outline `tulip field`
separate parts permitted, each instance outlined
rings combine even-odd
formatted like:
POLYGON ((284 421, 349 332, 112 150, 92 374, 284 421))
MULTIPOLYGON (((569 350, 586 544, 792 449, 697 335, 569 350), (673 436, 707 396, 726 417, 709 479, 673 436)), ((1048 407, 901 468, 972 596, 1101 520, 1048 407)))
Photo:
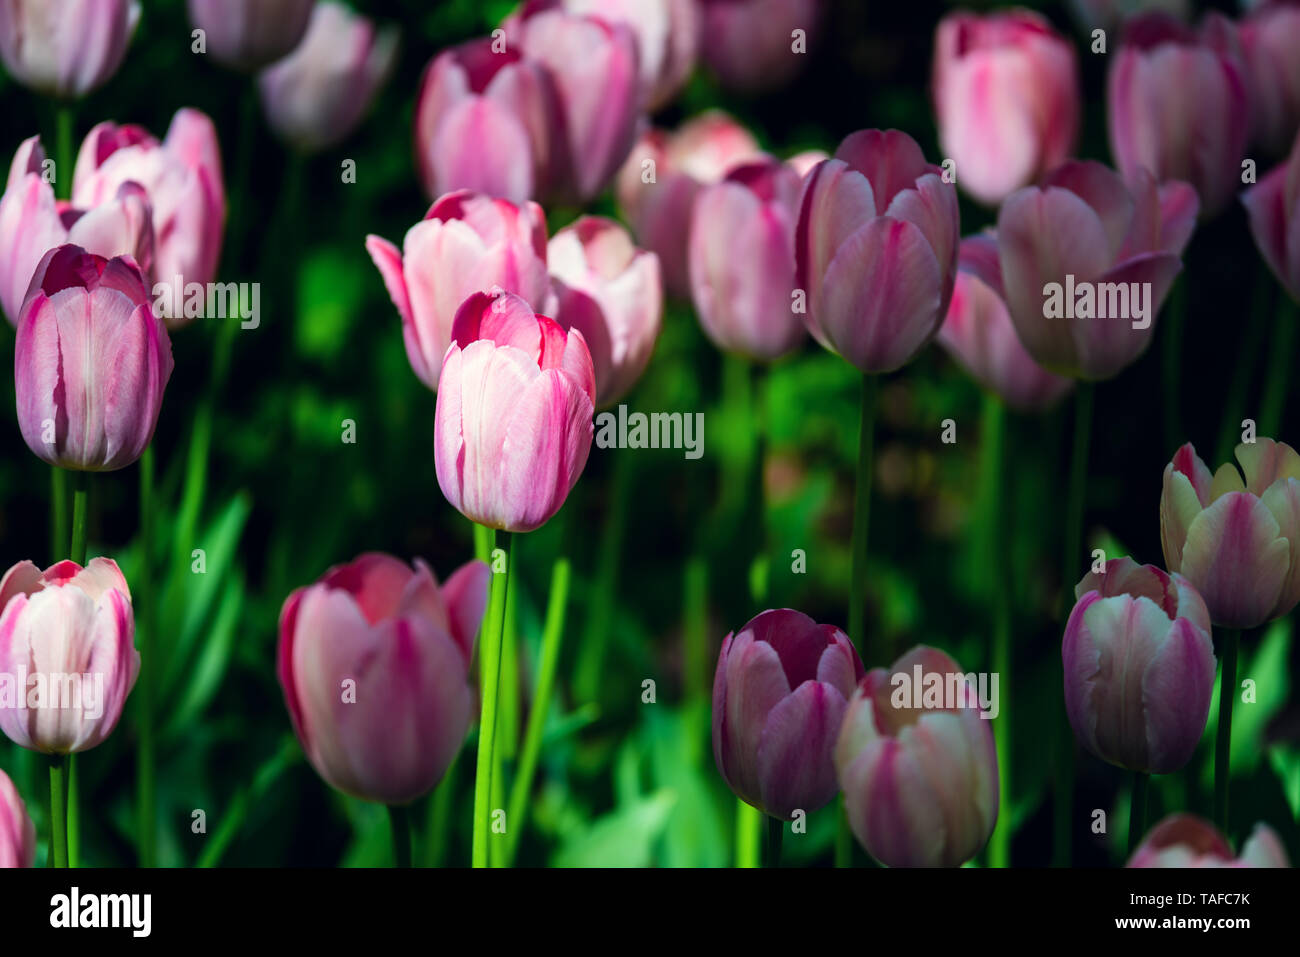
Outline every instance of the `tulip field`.
MULTIPOLYGON (((0 299, 12 388, 0 438, 0 868, 1290 868, 1300 845, 1300 385, 1300 3, 1030 3, 1028 7, 802 0, 0 0, 0 154, 10 159, 0 198, 0 299)), ((73 881, 38 923, 87 927, 73 881)))

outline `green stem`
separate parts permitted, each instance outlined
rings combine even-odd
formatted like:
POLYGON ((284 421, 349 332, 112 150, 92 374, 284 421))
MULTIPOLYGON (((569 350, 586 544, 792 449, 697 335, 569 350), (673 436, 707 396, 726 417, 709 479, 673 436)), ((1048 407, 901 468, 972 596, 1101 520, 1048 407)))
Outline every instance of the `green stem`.
POLYGON ((408 807, 391 805, 387 807, 391 825, 393 845, 393 866, 399 868, 411 868, 411 842, 410 811, 408 807))
POLYGON ((1140 842, 1145 830, 1145 824, 1150 778, 1148 773, 1138 771, 1134 773, 1130 812, 1128 847, 1128 855, 1132 855, 1140 842))
POLYGON ((756 537, 756 554, 750 569, 750 593, 756 610, 766 608, 769 600, 769 583, 770 561, 766 505, 765 468, 767 445, 767 422, 764 387, 764 367, 757 363, 751 363, 752 377, 751 384, 753 435, 754 440, 751 495, 756 537))
POLYGON ((693 731, 688 735, 689 763, 693 765, 704 758, 709 749, 705 744, 711 733, 711 716, 708 623, 708 592, 709 566, 703 556, 694 553, 687 561, 684 570, 683 595, 683 632, 685 683, 688 720, 693 723, 693 731))
POLYGON ((57 466, 51 466, 52 538, 50 564, 57 562, 62 554, 65 544, 69 541, 67 481, 67 471, 57 466))
POLYGON ((1214 821, 1221 833, 1228 835, 1229 815, 1229 787, 1231 732, 1233 709, 1236 696, 1236 678, 1240 629, 1222 629, 1220 698, 1215 757, 1214 792, 1214 821))
POLYGON ((154 715, 159 661, 155 653, 156 635, 156 620, 153 587, 154 578, 153 493, 155 470, 154 450, 151 444, 145 448, 140 461, 139 484, 139 514, 141 545, 141 572, 135 584, 135 605, 139 613, 137 633, 141 665, 138 711, 139 729, 137 764, 137 824, 139 866, 148 868, 156 867, 156 828, 155 799, 156 761, 154 715))
POLYGON ((1277 317, 1274 338, 1270 345, 1270 356, 1265 388, 1258 424, 1260 434, 1272 437, 1280 435, 1286 408, 1286 400, 1292 377, 1292 370, 1295 360, 1295 339, 1300 320, 1296 302, 1284 294, 1282 298, 1283 302, 1277 317))
POLYGON ((784 823, 780 818, 768 816, 766 841, 764 847, 764 856, 763 867, 768 868, 779 868, 781 864, 781 857, 784 823))
POLYGON ((86 563, 87 490, 89 472, 77 471, 74 475, 74 484, 70 555, 71 560, 82 566, 86 563))
POLYGON ((69 754, 67 781, 68 788, 67 807, 67 844, 68 864, 69 868, 78 868, 80 859, 80 805, 78 791, 78 763, 76 754, 69 754))
POLYGON ((760 864, 760 849, 763 813, 737 798, 736 803, 735 841, 736 851, 736 868, 757 868, 760 864))
POLYGON ((56 112, 56 150, 55 191, 58 198, 66 200, 71 198, 75 162, 74 158, 73 139, 74 116, 71 104, 65 102, 58 105, 56 112))
MULTIPOLYGON (((515 617, 516 595, 518 584, 516 575, 508 579, 501 643, 497 725, 494 738, 490 804, 494 810, 507 806, 505 767, 507 759, 513 759, 518 730, 519 694, 519 682, 515 617)), ((505 867, 508 840, 492 840, 490 844, 490 867, 505 867)), ((507 816, 506 835, 514 830, 514 817, 507 816)))
POLYGON ((434 793, 430 806, 428 826, 428 835, 425 845, 424 866, 434 868, 441 867, 443 863, 452 816, 451 809, 455 788, 455 777, 460 762, 457 758, 451 763, 434 793))
POLYGON ((481 655, 482 699, 476 766, 473 827, 472 834, 472 866, 476 868, 488 867, 489 836, 492 813, 491 803, 495 742, 499 705, 500 666, 505 614, 505 606, 510 570, 510 532, 499 532, 496 543, 505 553, 505 570, 493 575, 490 604, 481 655))
MULTIPOLYGON (((988 546, 987 562, 990 576, 1009 575, 1003 487, 1005 464, 1005 405, 997 395, 987 393, 984 400, 982 427, 987 515, 985 532, 988 546)), ((993 726, 999 773, 999 802, 997 823, 990 842, 989 864, 1003 869, 1009 865, 1012 824, 1010 809, 1011 785, 1011 716, 1000 708, 993 726)), ((1010 590, 1002 587, 992 587, 993 621, 992 667, 1006 693, 1002 699, 1010 699, 1012 658, 1010 590)))
POLYGON ((633 473, 631 458, 625 451, 614 450, 603 525, 598 554, 599 558, 580 647, 581 651, 574 688, 577 700, 585 702, 597 699, 600 691, 618 582, 618 575, 626 529, 633 473))
POLYGON ((851 547, 851 573, 848 618, 849 637, 855 644, 864 660, 873 660, 868 654, 864 631, 866 570, 869 515, 873 474, 873 449, 879 385, 877 377, 866 373, 861 379, 861 394, 858 455, 856 471, 851 547))
POLYGON ((52 840, 52 866, 58 868, 68 868, 67 843, 66 780, 67 756, 55 754, 50 757, 50 817, 52 840))

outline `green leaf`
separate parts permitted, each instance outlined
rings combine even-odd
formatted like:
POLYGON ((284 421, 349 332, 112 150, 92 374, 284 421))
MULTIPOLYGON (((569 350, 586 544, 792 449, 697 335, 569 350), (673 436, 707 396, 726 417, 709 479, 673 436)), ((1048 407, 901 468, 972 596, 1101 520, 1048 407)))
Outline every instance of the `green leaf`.
POLYGON ((551 859, 554 867, 646 867, 652 863, 652 852, 666 825, 679 798, 674 791, 663 789, 600 818, 587 828, 568 838, 551 859))

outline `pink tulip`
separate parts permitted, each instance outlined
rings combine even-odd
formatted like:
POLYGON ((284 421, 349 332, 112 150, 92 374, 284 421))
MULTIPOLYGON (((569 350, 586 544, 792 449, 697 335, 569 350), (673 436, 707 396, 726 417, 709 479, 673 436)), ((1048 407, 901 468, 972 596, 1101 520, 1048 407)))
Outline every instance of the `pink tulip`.
POLYGON ((1300 26, 1300 4, 1275 2, 1266 3, 1251 11, 1239 25, 1238 32, 1247 74, 1253 124, 1252 140, 1261 145, 1270 155, 1279 155, 1286 150, 1300 129, 1300 26))
POLYGON ((290 53, 301 41, 307 30, 315 0, 187 0, 191 24, 204 32, 206 52, 223 65, 246 72, 253 72, 269 65, 290 53))
POLYGON ((816 149, 810 149, 799 152, 785 161, 797 173, 801 180, 805 179, 812 170, 823 161, 830 158, 829 154, 822 150, 816 149))
POLYGON ((711 110, 688 121, 675 132, 649 129, 633 148, 618 176, 616 188, 620 206, 640 244, 659 255, 667 291, 683 299, 690 295, 687 244, 694 200, 703 186, 720 181, 730 167, 739 162, 757 159, 761 156, 758 143, 746 129, 724 113, 711 110))
POLYGON ((1035 362, 1020 342, 1006 305, 995 234, 990 232, 963 239, 959 249, 958 270, 950 306, 937 340, 969 373, 980 385, 999 396, 1011 407, 1024 412, 1045 411, 1071 387, 1071 381, 1048 372, 1035 362))
POLYGON ((579 329, 590 349, 595 370, 597 407, 610 406, 624 396, 640 377, 650 358, 661 327, 663 298, 658 259, 655 254, 637 249, 625 229, 613 220, 585 215, 556 234, 548 245, 549 266, 558 304, 557 317, 563 327, 579 329))
POLYGON ((797 287, 808 292, 807 328, 826 348, 840 355, 865 374, 893 371, 910 361, 936 334, 946 313, 953 288, 959 242, 958 204, 955 188, 942 180, 939 168, 927 163, 915 141, 900 131, 865 130, 850 135, 841 144, 834 157, 816 166, 806 177, 796 235, 797 287))
POLYGON ((173 365, 170 341, 164 324, 154 315, 145 281, 132 259, 95 256, 76 246, 65 245, 49 251, 38 266, 18 324, 14 361, 17 410, 21 433, 28 446, 41 460, 70 470, 113 471, 135 462, 151 440, 173 365))
MULTIPOLYGON (((162 144, 141 127, 101 123, 92 129, 83 143, 77 159, 73 187, 73 205, 79 208, 97 207, 115 195, 128 180, 143 186, 152 208, 155 242, 152 275, 160 284, 179 285, 181 291, 190 283, 205 284, 215 279, 222 243, 226 205, 219 146, 213 122, 198 110, 183 108, 175 114, 162 144)), ((182 316, 167 316, 174 325, 184 321, 182 316)))
POLYGON ((335 145, 348 136, 361 120, 396 61, 398 38, 396 28, 378 30, 372 22, 338 3, 327 0, 316 5, 306 36, 293 52, 263 72, 259 78, 260 93, 270 126, 286 141, 302 150, 315 151, 335 145))
POLYGON ((592 442, 596 372, 582 334, 574 328, 567 333, 551 318, 534 314, 525 301, 511 293, 473 294, 459 310, 452 328, 452 341, 444 359, 435 413, 435 464, 439 484, 448 501, 470 520, 485 526, 513 532, 531 531, 543 524, 559 510, 585 466, 592 442))
POLYGON ((1289 614, 1300 600, 1300 456, 1288 445, 1263 437, 1253 442, 1239 444, 1234 452, 1243 472, 1226 463, 1212 476, 1190 443, 1181 447, 1165 470, 1160 505, 1161 539, 1167 568, 1184 576, 1203 596, 1212 622, 1225 628, 1248 629, 1289 614))
POLYGON ((61 98, 80 98, 104 84, 119 68, 139 20, 140 6, 138 0, 3 0, 0 4, 0 58, 13 76, 26 86, 41 93, 61 98))
POLYGON ((849 703, 835 747, 834 759, 851 829, 862 846, 875 858, 889 867, 955 867, 972 858, 985 845, 993 831, 999 809, 998 759, 990 723, 981 716, 982 707, 974 684, 946 653, 924 646, 917 646, 897 660, 891 669, 875 668, 862 680, 849 703), (956 697, 931 694, 934 688, 956 692, 956 697))
POLYGON ((1099 163, 1071 161, 1050 174, 1041 185, 1020 190, 1007 199, 999 211, 997 234, 1005 299, 1021 342, 1038 363, 1058 375, 1096 381, 1114 376, 1143 352, 1153 335, 1155 318, 1181 266, 1180 257, 1195 225, 1198 204, 1195 192, 1184 183, 1168 183, 1158 188, 1149 174, 1140 170, 1131 191, 1116 174, 1099 163), (1093 314, 1080 316, 1075 307, 1081 288, 1093 291, 1093 314), (1146 314, 1138 315, 1143 300, 1146 314), (1107 317, 1099 317, 1104 303, 1107 317))
POLYGON ((796 52, 794 30, 802 31, 806 49, 818 36, 823 4, 821 0, 700 0, 704 16, 702 55, 726 87, 753 92, 772 89, 783 85, 801 70, 807 56, 807 52, 796 52))
POLYGON ((806 333, 799 306, 794 299, 795 273, 793 234, 801 183, 798 171, 783 162, 771 159, 735 166, 719 183, 703 188, 694 203, 688 253, 693 302, 705 333, 720 349, 767 361, 791 353, 803 343, 806 333))
POLYGON ((11 166, 6 190, 0 200, 0 302, 10 323, 16 323, 36 266, 50 249, 69 243, 79 245, 100 256, 130 255, 147 275, 152 267, 154 239, 151 207, 143 188, 132 182, 123 183, 114 194, 93 209, 76 209, 70 203, 56 201, 52 184, 46 180, 46 158, 38 137, 32 137, 21 143, 11 166))
POLYGON ((1160 774, 1176 771, 1189 761, 1204 731, 1209 710, 1216 667, 1210 635, 1211 622, 1204 601, 1184 577, 1125 558, 1107 560, 1102 573, 1090 572, 1075 586, 1077 601, 1067 623, 1062 646, 1066 711, 1078 741, 1097 757, 1128 770, 1160 774))
POLYGON ((415 151, 420 180, 430 198, 463 188, 522 203, 552 188, 558 130, 558 101, 552 80, 542 66, 526 59, 518 49, 496 39, 481 39, 453 47, 438 55, 426 69, 415 108, 415 151))
POLYGON ((1300 301, 1300 135, 1297 136, 1288 160, 1268 173, 1255 185, 1245 191, 1241 198, 1249 217, 1251 231, 1259 251, 1280 282, 1295 300, 1300 301))
POLYGON ((441 589, 428 566, 417 558, 414 570, 399 559, 371 552, 330 570, 314 584, 295 590, 284 602, 280 617, 277 672, 295 731, 313 767, 330 785, 354 797, 391 805, 407 805, 435 787, 463 744, 473 702, 468 677, 475 639, 485 609, 490 571, 484 562, 469 562, 453 573, 441 589))
POLYGON ((34 866, 35 854, 35 828, 24 803, 12 780, 0 769, 0 869, 11 868, 29 868, 34 866))
POLYGON ((140 658, 134 647, 134 622, 129 588, 115 561, 94 557, 84 568, 72 561, 61 561, 42 572, 35 564, 24 560, 11 567, 0 582, 0 672, 12 677, 19 700, 0 706, 0 729, 19 746, 49 754, 68 754, 87 750, 100 744, 114 729, 139 672, 140 658))
POLYGON ((518 294, 536 308, 551 309, 550 282, 547 273, 546 223, 541 207, 530 201, 518 207, 509 201, 461 190, 438 199, 422 221, 407 231, 401 252, 390 242, 374 235, 367 236, 366 247, 381 274, 400 315, 408 357, 417 376, 429 389, 437 389, 444 356, 452 340, 452 325, 458 309, 471 294, 496 288, 518 294))
POLYGON ((685 84, 696 62, 701 40, 701 15, 697 0, 562 0, 562 6, 571 13, 595 16, 610 22, 624 23, 631 28, 636 38, 640 70, 639 81, 641 100, 649 110, 657 110, 672 100, 685 84))
POLYGON ((959 10, 941 20, 936 31, 933 73, 933 89, 942 150, 954 161, 958 184, 981 203, 992 206, 1069 158, 1078 135, 1080 104, 1078 65, 1072 44, 1053 30, 1047 19, 1027 10, 1009 10, 982 16, 959 10))
POLYGON ((1149 832, 1127 863, 1127 868, 1290 868, 1290 864, 1283 846, 1276 833, 1265 824, 1259 823, 1243 846, 1241 855, 1235 858, 1227 842, 1210 823, 1190 814, 1173 814, 1166 817, 1149 832))
POLYGON ((796 610, 778 609, 763 612, 724 639, 717 664, 712 695, 712 742, 717 769, 740 799, 771 816, 789 821, 798 809, 809 813, 827 804, 838 792, 831 753, 848 697, 865 670, 851 642, 841 630, 830 625, 820 625, 796 610))
POLYGON ((1190 183, 1197 190, 1203 214, 1218 214, 1240 187, 1243 159, 1250 130, 1250 113, 1243 66, 1230 41, 1230 26, 1218 14, 1210 14, 1200 34, 1166 14, 1148 14, 1127 23, 1122 44, 1113 57, 1108 74, 1107 111, 1112 152, 1126 181, 1136 189, 1143 167, 1162 183, 1176 179, 1190 183))

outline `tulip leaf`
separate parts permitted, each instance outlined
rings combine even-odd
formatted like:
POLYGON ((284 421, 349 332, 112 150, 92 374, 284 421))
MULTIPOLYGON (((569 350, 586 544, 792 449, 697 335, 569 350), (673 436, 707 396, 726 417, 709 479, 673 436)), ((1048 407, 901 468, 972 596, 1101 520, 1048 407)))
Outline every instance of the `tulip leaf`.
POLYGON ((1300 748, 1275 746, 1267 750, 1271 766, 1278 777, 1285 798, 1293 818, 1300 819, 1300 748))
MULTIPOLYGON (((1233 777, 1250 774, 1256 767, 1264 750, 1264 731, 1271 719, 1285 704, 1291 687, 1288 669, 1292 632, 1290 620, 1283 618, 1267 626, 1259 643, 1249 642, 1247 635, 1243 635, 1237 671, 1236 699, 1233 710, 1230 772, 1233 777)), ((1218 723, 1219 699, 1219 681, 1215 682, 1205 736, 1213 742, 1218 723)), ((1209 788, 1213 783, 1214 748, 1208 747, 1202 771, 1202 782, 1209 788)))
POLYGON ((653 863, 653 851, 678 801, 678 795, 670 789, 663 789, 599 818, 588 827, 567 838, 551 859, 552 866, 560 867, 645 867, 653 863))
POLYGON ((163 732, 163 737, 170 738, 184 731, 188 724, 200 716, 218 690, 228 668, 234 645, 234 637, 244 601, 244 585, 241 577, 236 573, 231 578, 224 592, 207 639, 198 652, 198 657, 187 684, 179 696, 179 704, 171 711, 163 732))

